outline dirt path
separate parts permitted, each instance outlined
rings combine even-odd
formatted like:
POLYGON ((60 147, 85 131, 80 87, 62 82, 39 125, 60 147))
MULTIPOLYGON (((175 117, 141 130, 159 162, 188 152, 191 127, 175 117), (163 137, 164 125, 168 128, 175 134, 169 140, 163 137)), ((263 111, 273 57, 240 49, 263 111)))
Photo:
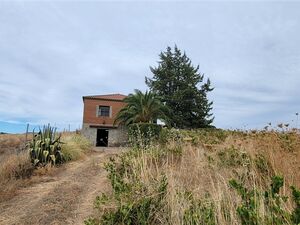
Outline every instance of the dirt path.
POLYGON ((100 193, 108 190, 109 184, 106 177, 106 173, 102 166, 104 161, 110 156, 116 154, 119 150, 115 148, 113 149, 108 149, 104 152, 94 152, 84 159, 79 161, 68 163, 63 170, 54 176, 44 176, 42 181, 30 187, 24 188, 18 191, 17 195, 12 199, 8 201, 0 203, 0 225, 15 224, 83 224, 84 219, 88 217, 93 211, 93 202, 96 196, 100 193))

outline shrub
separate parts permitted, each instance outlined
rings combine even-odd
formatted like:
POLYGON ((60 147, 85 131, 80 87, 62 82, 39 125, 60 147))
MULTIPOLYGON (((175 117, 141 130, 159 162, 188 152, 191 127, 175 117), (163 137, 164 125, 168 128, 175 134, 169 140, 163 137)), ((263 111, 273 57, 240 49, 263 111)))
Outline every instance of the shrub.
POLYGON ((300 191, 295 188, 291 190, 292 197, 288 198, 284 195, 290 196, 287 188, 281 188, 293 184, 297 186, 299 182, 298 168, 298 155, 282 149, 277 135, 272 133, 229 131, 212 131, 191 130, 191 131, 162 128, 158 141, 150 143, 142 148, 134 148, 111 160, 106 168, 111 182, 112 193, 98 196, 95 203, 97 209, 96 216, 87 220, 85 224, 190 224, 265 225, 277 225, 281 224, 298 225, 300 216, 300 191), (167 191, 159 201, 158 187, 162 186, 163 177, 166 177, 167 185, 167 191), (276 172, 285 174, 285 183, 281 177, 273 177, 276 172), (196 141, 187 143, 184 138, 191 138, 196 141), (230 181, 230 187, 227 181, 232 178, 237 179, 230 181), (210 148, 206 148, 207 143, 210 148))
POLYGON ((197 199, 195 199, 191 193, 185 198, 189 199, 190 203, 189 208, 184 211, 183 222, 184 225, 196 225, 200 224, 211 225, 216 225, 215 216, 215 210, 214 205, 210 200, 206 199, 204 199, 204 201, 197 199))
POLYGON ((195 143, 195 145, 200 143, 206 145, 211 145, 220 144, 224 142, 229 135, 230 133, 230 131, 223 130, 219 129, 211 128, 200 128, 202 129, 186 130, 181 130, 182 135, 185 137, 193 138, 192 139, 194 145, 195 143))
POLYGON ((118 164, 112 157, 105 167, 108 172, 108 177, 111 183, 113 191, 112 195, 110 196, 103 194, 97 197, 95 203, 95 208, 99 210, 101 216, 97 218, 90 218, 84 222, 86 225, 105 224, 156 224, 156 219, 155 217, 156 213, 164 208, 164 199, 167 192, 167 185, 168 185, 166 177, 162 175, 160 180, 152 180, 151 185, 150 186, 142 183, 140 177, 130 172, 130 165, 128 165, 128 157, 135 156, 130 154, 123 154, 119 159, 118 164), (114 207, 107 208, 107 205, 113 205, 114 207))
POLYGON ((272 167, 270 163, 265 157, 264 155, 260 154, 256 154, 256 156, 254 160, 255 165, 259 172, 265 176, 273 175, 274 171, 273 172, 272 167))
POLYGON ((65 160, 68 161, 72 160, 76 160, 82 157, 83 157, 83 155, 91 149, 91 144, 86 138, 79 134, 70 134, 62 137, 62 142, 64 143, 62 146, 61 151, 63 154, 65 160))
POLYGON ((27 151, 24 151, 17 154, 12 154, 6 157, 0 164, 0 201, 8 199, 14 196, 16 191, 19 186, 24 186, 24 181, 23 179, 30 177, 34 170, 34 167, 31 162, 27 151))
POLYGON ((242 166, 246 167, 250 165, 251 161, 251 159, 249 155, 244 151, 242 151, 238 149, 233 146, 229 147, 231 148, 226 148, 218 153, 218 156, 222 165, 231 166, 242 166))
POLYGON ((17 154, 13 154, 7 157, 5 161, 1 163, 0 170, 0 181, 6 181, 14 179, 18 179, 25 178, 29 177, 32 173, 34 168, 31 163, 29 158, 27 152, 22 152, 17 154))
POLYGON ((129 141, 133 146, 140 146, 140 147, 149 145, 152 142, 156 140, 158 140, 162 127, 159 125, 152 123, 137 123, 129 125, 128 129, 129 141))
POLYGON ((293 185, 291 188, 292 190, 292 194, 295 205, 294 211, 292 213, 292 221, 296 224, 300 224, 300 190, 296 189, 293 185))
POLYGON ((274 224, 278 225, 285 224, 298 224, 300 216, 300 191, 295 188, 291 186, 293 199, 296 205, 296 206, 292 213, 291 213, 284 208, 283 204, 287 201, 288 197, 280 195, 280 188, 282 188, 284 184, 283 178, 279 176, 272 177, 272 182, 269 190, 264 191, 256 189, 249 190, 240 183, 235 180, 229 180, 230 186, 234 188, 242 198, 242 203, 237 208, 237 214, 239 215, 242 225, 253 225, 264 224, 268 225, 274 224), (264 208, 266 214, 260 214, 259 212, 260 208, 264 208))
POLYGON ((181 143, 183 139, 183 137, 182 135, 178 129, 170 128, 172 129, 166 128, 162 128, 159 135, 159 142, 164 146, 171 142, 181 143))

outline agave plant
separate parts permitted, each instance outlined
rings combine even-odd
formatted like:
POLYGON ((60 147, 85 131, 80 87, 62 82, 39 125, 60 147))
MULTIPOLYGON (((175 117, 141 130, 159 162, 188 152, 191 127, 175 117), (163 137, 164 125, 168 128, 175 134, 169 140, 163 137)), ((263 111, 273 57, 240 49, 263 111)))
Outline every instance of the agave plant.
POLYGON ((61 151, 61 144, 63 144, 61 141, 61 135, 57 135, 56 130, 57 129, 52 127, 48 124, 47 126, 43 126, 43 127, 42 131, 41 128, 38 133, 34 133, 34 130, 33 133, 33 137, 28 146, 29 146, 29 150, 30 156, 32 163, 36 166, 43 166, 49 163, 53 164, 53 165, 64 162, 64 158, 63 155, 61 151))

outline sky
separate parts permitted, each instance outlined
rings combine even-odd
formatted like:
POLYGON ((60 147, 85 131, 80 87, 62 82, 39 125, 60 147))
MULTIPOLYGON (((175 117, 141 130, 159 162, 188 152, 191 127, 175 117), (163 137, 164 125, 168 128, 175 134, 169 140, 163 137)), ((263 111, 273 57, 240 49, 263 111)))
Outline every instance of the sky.
POLYGON ((25 132, 27 122, 33 127, 39 125, 50 123, 62 129, 70 127, 76 129, 81 127, 83 106, 82 96, 115 93, 129 94, 135 89, 146 90, 145 76, 152 77, 149 67, 157 66, 159 53, 169 46, 177 45, 192 61, 194 65, 200 65, 200 72, 205 74, 205 78, 210 78, 214 90, 209 95, 209 99, 213 101, 214 126, 226 129, 249 129, 262 128, 270 122, 274 124, 282 122, 297 126, 295 113, 300 111, 300 12, 300 2, 217 1, 209 2, 179 2, 163 1, 146 2, 54 1, 0 1, 0 132, 25 132))

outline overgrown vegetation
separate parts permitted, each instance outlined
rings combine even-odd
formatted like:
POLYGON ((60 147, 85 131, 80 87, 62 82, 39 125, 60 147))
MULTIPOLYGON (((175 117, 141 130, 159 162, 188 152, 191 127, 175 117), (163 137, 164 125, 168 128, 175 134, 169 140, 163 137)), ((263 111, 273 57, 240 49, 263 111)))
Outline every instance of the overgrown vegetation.
POLYGON ((283 186, 284 182, 283 177, 277 176, 272 177, 272 182, 269 189, 264 191, 255 189, 249 190, 240 183, 233 179, 229 181, 230 185, 235 189, 242 198, 242 202, 237 208, 237 213, 241 221, 241 225, 252 225, 263 224, 268 225, 279 224, 296 224, 296 225, 300 223, 299 198, 300 190, 298 190, 292 186, 292 197, 295 203, 295 208, 291 212, 285 208, 284 203, 287 201, 288 197, 280 194, 280 190, 283 186), (263 209, 264 213, 260 213, 263 209))
POLYGON ((83 156, 91 151, 91 149, 92 145, 91 145, 90 141, 83 136, 79 134, 73 133, 74 134, 63 135, 61 139, 64 144, 62 146, 61 151, 64 157, 64 160, 67 161, 77 160, 83 157, 85 157, 83 156))
POLYGON ((143 147, 148 145, 152 142, 156 140, 158 140, 162 127, 159 125, 152 123, 136 123, 128 125, 128 129, 129 142, 132 146, 143 147))
POLYGON ((66 161, 76 160, 80 158, 87 152, 91 149, 91 144, 86 138, 79 134, 74 133, 65 135, 57 134, 55 129, 49 125, 42 128, 37 134, 33 133, 33 138, 29 144, 30 155, 32 163, 36 166, 44 166, 50 163, 50 164, 54 165, 62 163, 66 161))
POLYGON ((76 160, 84 156, 91 148, 89 141, 79 134, 73 133, 64 133, 60 136, 55 134, 55 130, 49 126, 47 126, 37 133, 33 133, 33 139, 28 144, 28 148, 26 148, 25 141, 25 135, 0 135, 0 141, 1 153, 0 160, 0 201, 13 197, 17 189, 21 187, 24 187, 30 184, 32 179, 27 179, 37 176, 51 173, 52 169, 52 165, 65 161, 76 160))
POLYGON ((28 152, 19 152, 21 153, 10 154, 10 155, 6 157, 5 161, 2 161, 0 165, 0 201, 9 198, 13 196, 16 190, 19 186, 23 186, 26 183, 22 181, 25 180, 31 176, 34 170, 34 167, 31 162, 29 157, 28 152))
MULTIPOLYGON (((112 159, 105 165, 112 188, 111 193, 106 193, 98 196, 95 202, 95 213, 84 222, 89 225, 102 224, 206 224, 212 225, 217 224, 267 225, 288 224, 295 225, 299 224, 300 212, 299 169, 300 149, 294 148, 292 152, 288 147, 282 145, 281 134, 276 132, 249 132, 214 130, 197 130, 183 131, 165 128, 161 130, 159 139, 145 145, 135 146, 130 150, 112 159), (284 177, 277 175, 284 173, 284 177)), ((291 147, 300 140, 299 134, 292 133, 291 147)))

